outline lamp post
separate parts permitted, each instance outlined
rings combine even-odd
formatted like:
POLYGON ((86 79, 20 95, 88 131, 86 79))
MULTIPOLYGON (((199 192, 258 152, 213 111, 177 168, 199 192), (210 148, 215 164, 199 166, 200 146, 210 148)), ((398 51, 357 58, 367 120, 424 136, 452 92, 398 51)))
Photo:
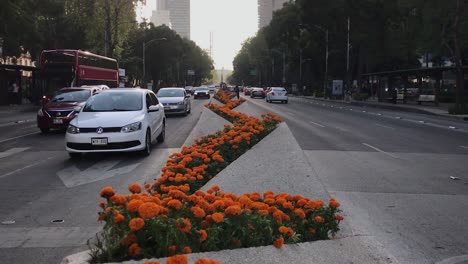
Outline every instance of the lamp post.
POLYGON ((143 64, 143 75, 142 79, 143 83, 145 81, 146 73, 146 46, 152 43, 159 41, 163 41, 168 40, 164 37, 162 38, 152 39, 152 40, 145 42, 143 42, 143 54, 142 58, 143 64))
POLYGON ((285 87, 286 81, 286 56, 285 52, 280 51, 275 49, 271 49, 271 51, 276 52, 280 54, 282 54, 283 62, 283 75, 282 77, 283 87, 285 87))

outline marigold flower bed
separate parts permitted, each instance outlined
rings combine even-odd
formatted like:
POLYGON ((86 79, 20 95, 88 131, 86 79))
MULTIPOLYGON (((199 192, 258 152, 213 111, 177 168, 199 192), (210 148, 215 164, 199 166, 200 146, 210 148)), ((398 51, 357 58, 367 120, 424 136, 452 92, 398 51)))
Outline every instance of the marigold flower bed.
MULTIPOLYGON (((102 188, 100 195, 107 200, 99 205, 104 209, 99 214, 99 220, 105 221, 105 228, 99 235, 97 244, 92 249, 92 262, 124 261, 129 259, 156 258, 199 252, 270 245, 280 248, 283 244, 326 239, 337 234, 339 222, 344 219, 339 213, 339 203, 332 198, 326 206, 322 201, 312 200, 302 196, 283 193, 277 194, 267 190, 264 194, 248 193, 240 196, 223 192, 216 186, 205 192, 198 190, 214 176, 276 128, 281 119, 270 113, 262 116, 262 120, 232 111, 242 100, 228 101, 224 106, 206 105, 213 111, 232 120, 233 126, 226 125, 224 130, 202 138, 189 147, 184 147, 180 153, 172 154, 162 170, 162 175, 153 185, 145 184, 144 189, 136 184, 129 185, 130 195, 117 195, 111 187, 102 188)), ((225 99, 230 97, 224 92, 218 92, 217 96, 225 99)))

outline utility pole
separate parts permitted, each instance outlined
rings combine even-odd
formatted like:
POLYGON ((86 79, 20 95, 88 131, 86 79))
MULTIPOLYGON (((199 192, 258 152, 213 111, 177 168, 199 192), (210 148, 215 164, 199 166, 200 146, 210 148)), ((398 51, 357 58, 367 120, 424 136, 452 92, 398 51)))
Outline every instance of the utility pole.
POLYGON ((327 86, 328 72, 328 68, 329 50, 329 32, 327 28, 325 32, 326 38, 326 52, 325 57, 326 55, 325 62, 325 71, 323 92, 323 96, 325 99, 327 86))
MULTIPOLYGON (((350 44, 350 18, 348 15, 347 26, 347 56, 346 75, 346 89, 350 90, 350 77, 351 79, 350 72, 350 44)), ((344 89, 342 92, 344 93, 344 89)))

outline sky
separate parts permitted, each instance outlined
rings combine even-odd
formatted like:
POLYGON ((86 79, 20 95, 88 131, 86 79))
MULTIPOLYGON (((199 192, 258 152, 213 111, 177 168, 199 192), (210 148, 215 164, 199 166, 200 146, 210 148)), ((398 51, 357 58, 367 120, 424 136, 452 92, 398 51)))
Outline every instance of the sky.
MULTIPOLYGON (((210 32, 213 32, 213 58, 216 69, 233 69, 232 62, 235 56, 241 48, 242 44, 246 39, 255 35, 258 29, 258 13, 257 0, 191 0, 191 39, 203 49, 209 50, 210 46, 210 32)), ((146 6, 142 8, 137 9, 137 17, 151 18, 152 10, 156 10, 156 0, 146 0, 146 6)))

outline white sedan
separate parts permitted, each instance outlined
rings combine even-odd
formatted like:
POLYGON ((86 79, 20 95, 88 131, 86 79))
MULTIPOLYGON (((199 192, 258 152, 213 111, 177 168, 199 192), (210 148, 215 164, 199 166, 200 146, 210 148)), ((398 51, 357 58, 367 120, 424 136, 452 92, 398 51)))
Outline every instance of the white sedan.
POLYGON ((266 102, 279 101, 282 103, 288 103, 288 97, 286 89, 282 87, 271 87, 268 91, 266 97, 266 102))
POLYGON ((115 89, 105 90, 89 99, 82 109, 75 109, 75 111, 79 111, 78 116, 71 121, 67 129, 66 136, 66 148, 71 158, 79 157, 82 153, 99 152, 139 151, 146 156, 150 155, 152 143, 156 141, 163 142, 165 138, 165 118, 164 107, 158 100, 154 93, 148 90, 135 88, 117 88, 115 89))

